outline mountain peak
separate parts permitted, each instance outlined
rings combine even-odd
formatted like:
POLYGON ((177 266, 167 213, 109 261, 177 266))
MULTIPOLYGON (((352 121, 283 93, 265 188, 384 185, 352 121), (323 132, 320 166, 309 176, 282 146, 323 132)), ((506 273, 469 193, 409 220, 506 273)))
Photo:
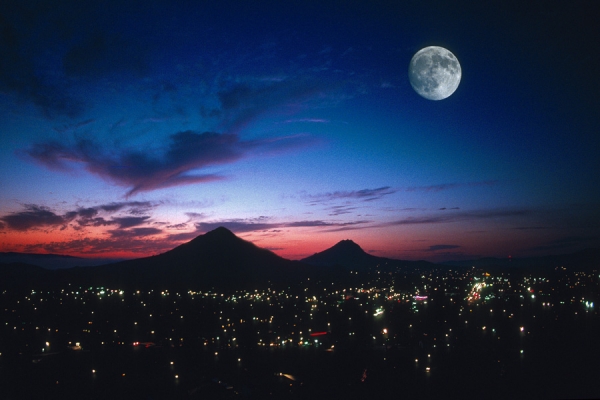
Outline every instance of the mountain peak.
MULTIPOLYGON (((155 256, 132 260, 106 267, 107 269, 114 268, 114 273, 124 282, 130 282, 137 283, 143 279, 147 282, 171 282, 179 285, 193 283, 202 287, 209 287, 213 286, 228 287, 269 282, 286 282, 290 277, 297 276, 294 269, 295 263, 279 256, 266 249, 261 248, 250 242, 240 238, 224 227, 218 227, 170 250, 155 256)), ((102 275, 111 276, 110 272, 102 275)))
POLYGON ((192 247, 200 244, 205 245, 206 243, 210 243, 224 245, 230 245, 233 243, 242 242, 243 240, 235 235, 235 234, 228 229, 222 226, 214 229, 196 237, 187 243, 183 244, 184 247, 190 246, 192 247))
POLYGON ((301 261, 314 265, 327 266, 338 265, 342 265, 349 268, 362 267, 374 265, 378 263, 378 258, 367 253, 356 243, 349 239, 346 239, 339 242, 330 248, 306 258, 301 261))
POLYGON ((344 239, 339 242, 332 247, 331 249, 337 249, 335 248, 343 249, 346 251, 360 251, 361 253, 365 253, 363 249, 356 243, 353 241, 349 239, 344 239))
POLYGON ((254 246, 254 245, 240 238, 228 229, 222 226, 219 227, 200 235, 183 245, 183 247, 194 248, 198 246, 212 248, 212 252, 218 248, 223 250, 226 249, 232 249, 238 246, 254 246))
POLYGON ((204 236, 211 236, 223 238, 230 237, 237 237, 233 232, 226 228, 222 226, 220 226, 211 231, 205 233, 204 236))

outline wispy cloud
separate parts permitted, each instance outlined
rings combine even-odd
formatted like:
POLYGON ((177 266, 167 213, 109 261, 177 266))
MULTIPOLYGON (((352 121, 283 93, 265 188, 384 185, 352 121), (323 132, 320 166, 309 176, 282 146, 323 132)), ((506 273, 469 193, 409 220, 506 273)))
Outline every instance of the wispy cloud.
POLYGON ((23 210, 0 217, 0 225, 8 232, 42 229, 47 230, 71 228, 78 231, 91 227, 106 227, 105 233, 109 238, 98 241, 90 240, 83 242, 79 240, 66 240, 67 245, 51 242, 47 245, 41 244, 35 248, 47 251, 70 250, 80 252, 83 245, 91 255, 104 251, 128 251, 121 243, 131 242, 134 247, 142 244, 133 240, 151 238, 151 242, 146 249, 162 248, 167 249, 221 226, 226 227, 236 233, 259 232, 267 232, 276 233, 285 228, 340 228, 369 223, 370 221, 357 221, 345 222, 318 220, 305 220, 286 222, 273 222, 270 217, 263 216, 247 219, 228 219, 208 221, 201 221, 206 217, 199 213, 186 213, 188 221, 176 224, 153 220, 150 215, 135 215, 140 208, 150 210, 157 205, 146 202, 119 202, 79 208, 61 214, 47 207, 36 205, 25 205, 23 210), (115 243, 118 238, 127 241, 115 243), (110 242, 114 244, 114 248, 109 247, 110 242))
MULTIPOLYGON (((498 183, 494 180, 489 181, 460 183, 448 183, 424 186, 416 186, 404 188, 395 188, 387 186, 371 189, 367 189, 348 191, 338 191, 314 194, 301 193, 307 202, 314 204, 340 200, 357 200, 366 202, 371 201, 378 200, 384 197, 401 191, 410 192, 437 192, 464 187, 492 186, 498 183)), ((455 210, 460 209, 457 207, 448 208, 444 207, 439 210, 455 210)))
POLYGON ((64 227, 78 215, 72 212, 61 215, 57 214, 46 207, 31 204, 24 205, 25 210, 0 217, 0 220, 4 222, 8 227, 10 229, 18 231, 25 231, 30 229, 43 228, 49 228, 64 227))
POLYGON ((128 228, 141 225, 148 222, 149 216, 136 217, 134 216, 130 216, 128 217, 116 217, 112 218, 112 222, 113 220, 121 229, 126 228, 128 228))
POLYGON ((366 189, 350 191, 339 191, 316 194, 313 195, 309 194, 304 194, 304 196, 308 202, 315 203, 320 203, 338 200, 345 200, 343 199, 366 201, 371 201, 381 199, 382 197, 396 193, 397 190, 387 186, 373 189, 366 189))
POLYGON ((385 207, 381 209, 383 210, 381 211, 392 212, 415 212, 428 210, 425 208, 407 207, 403 208, 389 207, 385 207))
POLYGON ((147 210, 155 206, 152 202, 136 201, 126 201, 124 202, 113 202, 96 207, 96 209, 102 210, 110 213, 119 211, 125 208, 129 208, 130 213, 134 213, 135 214, 137 210, 147 210))
POLYGON ((237 132, 261 115, 268 111, 279 109, 286 111, 297 109, 302 102, 323 91, 326 85, 322 83, 300 79, 296 80, 267 81, 263 81, 257 86, 253 85, 248 82, 236 84, 216 93, 222 109, 214 111, 222 119, 222 124, 228 131, 237 132))
POLYGON ((445 213, 442 215, 432 215, 417 217, 410 217, 384 223, 379 225, 380 226, 411 225, 446 223, 470 220, 480 220, 496 218, 524 217, 532 214, 532 211, 527 209, 493 209, 491 210, 482 210, 464 211, 452 213, 445 213))
POLYGON ((196 231, 199 233, 205 233, 212 230, 222 226, 236 233, 241 233, 271 229, 275 227, 280 227, 280 224, 274 223, 254 222, 242 220, 223 220, 225 221, 207 222, 200 222, 196 223, 196 231))
POLYGON ((124 229, 112 230, 108 231, 111 238, 119 239, 124 238, 134 238, 150 236, 160 234, 164 232, 160 229, 151 227, 140 227, 142 228, 124 229))
POLYGON ((142 256, 148 255, 149 251, 156 254, 170 250, 173 246, 172 243, 161 240, 148 239, 145 235, 136 235, 131 233, 115 237, 111 236, 108 238, 87 238, 62 241, 58 242, 38 243, 25 246, 22 251, 29 252, 37 252, 44 251, 49 253, 62 254, 83 254, 93 256, 113 253, 119 253, 138 254, 142 256))
POLYGON ((261 234, 281 234, 287 228, 325 228, 323 232, 356 228, 372 221, 357 221, 341 222, 318 220, 306 220, 287 222, 269 222, 269 218, 264 217, 245 220, 225 220, 206 222, 195 222, 193 231, 172 233, 159 228, 147 226, 111 229, 107 230, 104 238, 89 238, 39 243, 25 246, 22 250, 28 252, 37 252, 42 251, 61 254, 84 254, 91 255, 123 253, 145 255, 164 252, 182 243, 193 239, 199 235, 223 226, 238 234, 257 232, 261 234))
POLYGON ((192 131, 183 131, 170 136, 164 154, 156 155, 136 149, 122 150, 111 149, 107 150, 100 145, 89 140, 80 140, 70 146, 56 142, 39 143, 27 150, 27 154, 35 160, 48 168, 60 170, 69 170, 73 163, 80 163, 91 173, 128 188, 127 196, 141 192, 177 186, 209 182, 225 179, 222 175, 197 172, 208 167, 232 163, 245 157, 274 154, 308 145, 315 141, 307 135, 298 135, 281 138, 249 141, 241 141, 237 134, 220 134, 212 132, 197 133, 192 131))
POLYGON ((495 185, 499 182, 496 180, 488 180, 486 181, 475 182, 459 183, 448 183, 433 185, 423 186, 419 186, 407 187, 404 191, 411 192, 436 192, 464 187, 470 187, 491 186, 495 185))
POLYGON ((329 212, 328 216, 337 216, 346 214, 350 214, 355 210, 359 208, 347 205, 335 205, 337 206, 332 206, 327 208, 328 213, 329 212))
POLYGON ((236 233, 243 233, 255 231, 276 230, 284 228, 324 227, 325 228, 336 228, 366 224, 372 221, 365 220, 342 222, 319 220, 305 220, 286 222, 269 222, 269 218, 263 217, 262 218, 252 219, 221 220, 208 222, 197 222, 195 225, 196 228, 194 234, 201 234, 215 229, 219 227, 224 227, 236 233))
POLYGON ((74 228, 78 230, 85 227, 96 227, 114 225, 115 223, 114 221, 106 219, 102 217, 95 217, 93 218, 80 218, 76 220, 77 224, 74 228))
POLYGON ((197 220, 203 219, 206 216, 202 213, 192 212, 186 212, 185 215, 189 218, 188 222, 191 222, 197 220))
POLYGON ((188 223, 180 223, 176 224, 166 225, 166 227, 167 229, 182 230, 188 229, 189 227, 188 223))
POLYGON ((374 221, 366 220, 360 220, 356 221, 352 221, 329 226, 334 226, 331 228, 326 230, 326 232, 337 232, 353 230, 367 229, 373 226, 369 225, 374 221))
POLYGON ((345 227, 366 224, 372 222, 368 220, 351 221, 345 222, 332 222, 317 220, 313 220, 311 221, 300 221, 288 223, 284 224, 283 227, 345 227))
POLYGON ((286 228, 330 228, 323 231, 329 232, 331 228, 338 229, 347 227, 358 226, 372 222, 367 220, 344 222, 336 222, 320 220, 306 220, 287 222, 269 222, 269 218, 257 218, 253 219, 228 219, 204 222, 196 222, 194 231, 174 233, 169 234, 165 240, 171 243, 177 243, 190 240, 200 235, 220 227, 224 227, 237 234, 242 234, 250 232, 269 232, 270 234, 281 233, 286 228))
POLYGON ((27 204, 23 205, 24 210, 8 214, 0 217, 0 221, 4 223, 8 229, 19 231, 26 231, 32 229, 65 229, 69 223, 74 222, 73 227, 77 229, 90 226, 94 227, 114 225, 124 228, 135 226, 148 222, 149 216, 136 216, 140 210, 149 210, 154 207, 150 202, 120 202, 118 203, 112 203, 91 207, 79 208, 61 214, 45 206, 33 204, 27 204), (130 216, 106 218, 107 216, 123 210, 128 212, 130 216), (98 215, 101 213, 105 214, 105 216, 98 215))

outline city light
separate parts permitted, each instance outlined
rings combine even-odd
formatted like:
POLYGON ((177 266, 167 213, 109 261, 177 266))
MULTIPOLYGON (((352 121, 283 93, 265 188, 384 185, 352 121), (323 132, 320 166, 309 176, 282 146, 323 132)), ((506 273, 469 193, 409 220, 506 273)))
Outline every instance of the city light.
MULTIPOLYGON (((449 269, 415 274, 410 283, 400 287, 405 272, 394 274, 362 274, 365 284, 349 286, 314 281, 311 286, 222 291, 192 290, 181 293, 165 290, 129 290, 105 287, 100 307, 99 289, 75 286, 36 292, 36 307, 52 308, 52 315, 60 315, 61 310, 80 310, 68 318, 33 320, 32 291, 3 293, 3 327, 5 334, 14 335, 23 332, 21 341, 11 342, 15 347, 0 346, 1 354, 32 354, 32 366, 52 365, 63 351, 84 358, 93 355, 94 367, 87 369, 91 385, 94 374, 108 382, 116 376, 129 382, 137 381, 141 364, 132 369, 117 361, 97 374, 98 362, 109 353, 128 358, 129 351, 147 360, 164 357, 170 379, 182 377, 191 364, 187 354, 194 354, 202 364, 215 370, 226 370, 231 363, 238 371, 256 368, 257 362, 296 356, 299 351, 306 360, 319 354, 334 358, 348 350, 368 344, 362 351, 373 355, 373 363, 385 363, 369 371, 364 383, 375 382, 378 370, 400 371, 408 365, 416 373, 435 371, 435 379, 448 374, 447 360, 459 357, 470 347, 507 349, 507 353, 518 351, 518 362, 531 362, 524 352, 545 344, 559 333, 547 329, 571 321, 573 326, 592 326, 597 314, 594 303, 598 280, 574 273, 561 278, 560 285, 546 278, 492 273, 478 274, 469 269, 458 271, 449 269), (427 289, 427 304, 414 294, 427 289), (535 289, 535 300, 526 294, 531 291, 535 289)), ((300 388, 308 373, 282 373, 280 377, 300 388)), ((202 382, 241 393, 241 386, 220 377, 216 382, 202 382)), ((510 367, 510 356, 500 357, 510 367)), ((323 357, 319 362, 332 362, 323 357)), ((566 333, 571 325, 562 327, 566 333)))

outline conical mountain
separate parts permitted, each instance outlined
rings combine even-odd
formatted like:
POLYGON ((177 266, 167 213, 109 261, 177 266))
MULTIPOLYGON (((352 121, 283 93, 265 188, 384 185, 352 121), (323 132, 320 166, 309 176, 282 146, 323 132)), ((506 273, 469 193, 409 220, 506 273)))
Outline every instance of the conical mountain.
POLYGON ((375 266, 387 260, 386 259, 374 256, 367 253, 357 244, 351 240, 347 239, 339 242, 330 248, 301 260, 303 262, 311 265, 320 266, 329 266, 340 265, 349 268, 359 268, 361 269, 375 266))
POLYGON ((260 286, 269 282, 284 282, 290 279, 295 279, 301 274, 307 272, 305 266, 298 262, 287 260, 265 249, 260 248, 253 244, 240 238, 224 227, 220 227, 159 255, 116 263, 93 268, 93 276, 89 277, 88 268, 82 269, 81 274, 96 282, 132 286, 165 285, 209 288, 218 287, 260 286))
POLYGON ((218 268, 222 268, 226 266, 230 268, 245 267, 249 265, 282 265, 290 262, 265 249, 260 248, 253 244, 240 238, 224 227, 219 227, 214 230, 201 235, 190 241, 160 255, 155 257, 163 261, 173 261, 191 267, 218 268))

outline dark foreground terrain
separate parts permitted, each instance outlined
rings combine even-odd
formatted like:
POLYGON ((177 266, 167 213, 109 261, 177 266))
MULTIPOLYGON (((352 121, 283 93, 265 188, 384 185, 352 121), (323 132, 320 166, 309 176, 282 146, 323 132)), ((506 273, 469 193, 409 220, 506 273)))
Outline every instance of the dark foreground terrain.
POLYGON ((491 271, 481 268, 443 267, 411 270, 372 268, 342 282, 308 279, 296 284, 265 289, 180 291, 157 287, 134 290, 115 287, 63 285, 28 288, 4 287, 0 295, 0 391, 2 399, 62 399, 75 398, 180 399, 273 398, 308 399, 399 398, 600 398, 600 366, 599 270, 549 266, 544 269, 491 271))

